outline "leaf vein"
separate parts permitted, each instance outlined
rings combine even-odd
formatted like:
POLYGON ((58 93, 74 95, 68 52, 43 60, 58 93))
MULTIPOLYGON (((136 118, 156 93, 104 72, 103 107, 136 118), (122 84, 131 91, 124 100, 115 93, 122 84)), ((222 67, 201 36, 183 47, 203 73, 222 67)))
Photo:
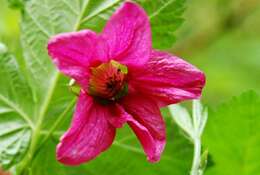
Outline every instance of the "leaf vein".
POLYGON ((31 128, 32 129, 34 129, 34 125, 30 119, 30 117, 21 109, 8 99, 2 95, 0 93, 0 100, 4 102, 6 104, 11 108, 15 110, 29 125, 31 128))
POLYGON ((38 28, 39 28, 41 32, 49 38, 51 35, 48 31, 44 29, 44 28, 31 14, 31 12, 30 14, 28 10, 27 12, 28 16, 32 19, 33 23, 35 23, 38 28))
POLYGON ((150 20, 151 19, 161 13, 161 11, 162 11, 169 5, 174 2, 174 0, 170 0, 162 6, 156 11, 154 12, 150 15, 149 16, 150 20))

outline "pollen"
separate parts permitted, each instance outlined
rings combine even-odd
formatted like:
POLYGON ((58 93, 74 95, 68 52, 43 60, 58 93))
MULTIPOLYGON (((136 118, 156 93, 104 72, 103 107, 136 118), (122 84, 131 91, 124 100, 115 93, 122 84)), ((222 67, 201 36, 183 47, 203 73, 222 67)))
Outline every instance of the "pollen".
POLYGON ((91 70, 91 74, 89 82, 89 94, 99 100, 109 102, 118 100, 127 94, 128 89, 127 84, 127 76, 128 70, 126 66, 117 62, 113 60, 111 60, 111 61, 107 63, 103 63, 96 67, 92 67, 91 70))

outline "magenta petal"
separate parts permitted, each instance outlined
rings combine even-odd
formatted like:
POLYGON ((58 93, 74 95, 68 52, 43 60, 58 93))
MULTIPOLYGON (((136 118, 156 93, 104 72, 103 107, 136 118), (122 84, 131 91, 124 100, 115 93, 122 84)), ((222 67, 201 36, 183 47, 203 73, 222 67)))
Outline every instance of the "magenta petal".
POLYGON ((129 96, 125 97, 122 103, 124 108, 125 109, 127 113, 131 114, 135 119, 149 130, 153 136, 154 137, 160 139, 165 139, 165 124, 163 119, 159 108, 156 102, 152 99, 146 96, 143 96, 139 94, 130 94, 129 96))
POLYGON ((108 123, 107 118, 108 113, 103 107, 95 103, 92 98, 88 96, 83 92, 81 92, 71 126, 69 130, 63 135, 59 144, 57 147, 57 158, 61 163, 69 165, 78 165, 82 163, 86 162, 94 158, 102 152, 106 150, 112 143, 114 139, 115 133, 115 128, 108 123))
POLYGON ((48 43, 48 52, 51 57, 61 72, 65 73, 64 74, 73 78, 84 87, 87 87, 88 80, 87 79, 89 72, 89 66, 98 62, 102 62, 107 60, 107 53, 106 55, 107 50, 106 43, 102 39, 102 38, 98 36, 93 32, 89 30, 81 30, 83 31, 61 34, 57 35, 51 38, 48 43))
POLYGON ((131 83, 138 91, 151 97, 158 101, 162 106, 179 102, 183 100, 200 98, 202 90, 205 84, 205 76, 203 72, 198 69, 194 66, 179 58, 168 53, 163 52, 153 51, 150 59, 147 65, 144 69, 134 71, 131 77, 131 83))
POLYGON ((133 119, 127 121, 136 134, 142 144, 145 151, 148 156, 149 161, 153 162, 159 160, 165 144, 165 124, 161 115, 160 110, 156 103, 151 99, 147 97, 138 95, 132 94, 128 96, 123 100, 123 105, 126 112, 133 116, 133 119))
POLYGON ((135 133, 143 147, 144 150, 147 155, 148 161, 153 162, 158 162, 160 159, 161 154, 164 149, 166 141, 165 139, 160 139, 160 140, 153 137, 147 128, 142 125, 137 121, 136 120, 132 120, 128 122, 128 123, 135 133))
POLYGON ((111 124, 112 125, 117 128, 121 128, 131 117, 129 117, 129 116, 125 111, 122 106, 118 105, 120 104, 116 104, 112 106, 110 106, 110 110, 109 110, 111 115, 108 118, 108 120, 111 124))
POLYGON ((127 2, 123 4, 123 5, 111 18, 106 25, 102 35, 106 40, 108 44, 109 50, 109 56, 110 58, 118 61, 123 64, 130 65, 142 65, 148 61, 151 48, 151 34, 149 20, 147 15, 143 9, 136 4, 132 2, 127 2))

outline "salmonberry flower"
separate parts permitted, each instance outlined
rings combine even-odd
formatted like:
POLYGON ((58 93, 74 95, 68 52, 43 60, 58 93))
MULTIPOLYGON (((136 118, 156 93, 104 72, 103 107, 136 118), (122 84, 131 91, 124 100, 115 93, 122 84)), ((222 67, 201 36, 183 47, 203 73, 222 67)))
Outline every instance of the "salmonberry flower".
POLYGON ((125 2, 112 16, 106 25, 102 33, 98 34, 90 30, 62 34, 52 37, 48 44, 48 50, 49 54, 60 71, 66 75, 74 79, 81 88, 73 119, 70 128, 62 137, 57 147, 57 159, 61 162, 68 165, 77 165, 91 160, 110 147, 115 137, 116 128, 120 128, 126 123, 129 125, 139 140, 150 162, 155 162, 159 160, 166 143, 165 125, 159 108, 167 105, 177 103, 183 100, 199 98, 203 87, 205 83, 205 77, 203 73, 195 67, 181 59, 168 53, 163 52, 152 49, 151 40, 151 31, 148 17, 144 10, 135 3, 131 2, 125 2))

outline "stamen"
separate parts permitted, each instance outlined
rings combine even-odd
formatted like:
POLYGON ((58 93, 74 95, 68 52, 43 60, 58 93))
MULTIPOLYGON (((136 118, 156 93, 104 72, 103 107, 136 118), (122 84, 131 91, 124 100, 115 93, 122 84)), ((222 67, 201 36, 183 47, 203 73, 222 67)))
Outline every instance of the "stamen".
POLYGON ((105 63, 104 63, 98 66, 91 69, 91 75, 89 83, 89 94, 93 96, 97 99, 100 99, 108 101, 114 101, 118 100, 127 94, 128 89, 127 84, 127 79, 126 81, 127 73, 128 71, 126 66, 119 63, 113 60, 109 61, 111 62, 105 63))

